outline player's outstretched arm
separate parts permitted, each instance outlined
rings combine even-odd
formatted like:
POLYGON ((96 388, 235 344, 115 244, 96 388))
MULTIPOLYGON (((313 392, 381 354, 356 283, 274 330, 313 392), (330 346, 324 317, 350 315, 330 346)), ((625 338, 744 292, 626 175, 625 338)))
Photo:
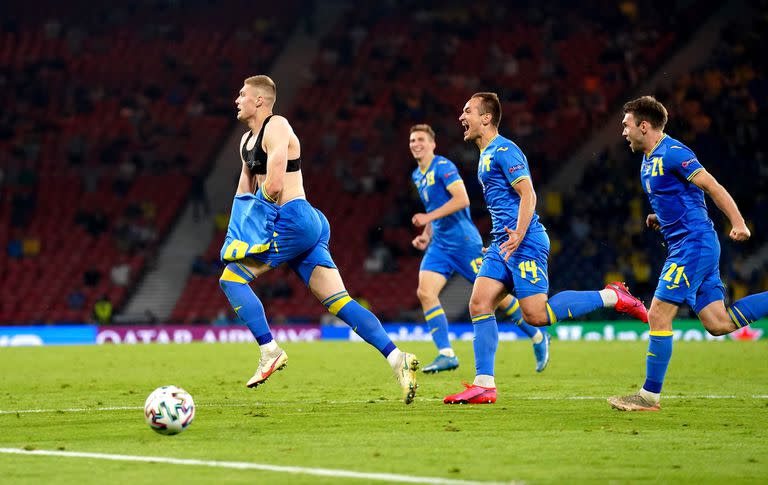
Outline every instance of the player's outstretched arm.
POLYGON ((262 191, 271 201, 276 202, 283 189, 285 175, 287 170, 288 150, 292 129, 286 119, 281 116, 274 116, 266 128, 264 135, 264 144, 268 153, 266 178, 263 184, 262 191))
POLYGON ((696 186, 700 188, 714 201, 717 206, 728 218, 732 226, 729 237, 735 241, 746 241, 751 235, 751 234, 734 200, 727 190, 706 170, 701 170, 695 174, 691 180, 696 186))
POLYGON ((447 187, 448 192, 451 194, 451 197, 446 203, 434 210, 428 213, 419 213, 414 215, 411 222, 417 227, 422 227, 435 220, 442 218, 459 211, 470 206, 469 198, 463 181, 458 180, 447 187))

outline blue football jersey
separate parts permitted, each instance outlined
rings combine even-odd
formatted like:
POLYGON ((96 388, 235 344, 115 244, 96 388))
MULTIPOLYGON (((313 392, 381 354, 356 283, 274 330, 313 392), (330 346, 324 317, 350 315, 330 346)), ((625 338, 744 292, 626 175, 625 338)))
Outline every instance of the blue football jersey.
POLYGON ((708 214, 703 191, 690 181, 699 172, 704 169, 692 151, 679 141, 665 135, 649 153, 644 155, 641 167, 641 178, 643 189, 648 196, 651 205, 658 218, 662 234, 666 240, 678 239, 692 233, 713 230, 713 224, 708 214))
MULTIPOLYGON (((445 204, 452 197, 447 187, 462 181, 457 168, 452 162, 444 157, 436 155, 423 173, 418 166, 412 173, 412 178, 427 212, 431 212, 445 204)), ((471 220, 469 208, 465 208, 445 217, 432 221, 432 244, 447 249, 465 248, 469 244, 482 245, 482 240, 478 231, 471 220)))
MULTIPOLYGON (((495 241, 500 242, 508 239, 504 227, 514 230, 517 226, 520 198, 513 186, 520 181, 531 177, 526 157, 517 145, 504 137, 497 135, 481 153, 478 168, 478 178, 483 190, 486 203, 492 219, 492 234, 495 241)), ((528 229, 529 233, 541 232, 545 230, 535 210, 528 229)))

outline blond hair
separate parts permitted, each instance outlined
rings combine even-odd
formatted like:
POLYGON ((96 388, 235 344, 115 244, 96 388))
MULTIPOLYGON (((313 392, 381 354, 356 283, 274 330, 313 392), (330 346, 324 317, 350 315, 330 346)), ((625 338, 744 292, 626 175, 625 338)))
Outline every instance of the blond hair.
POLYGON ((268 97, 272 99, 273 102, 276 98, 276 85, 272 79, 268 76, 264 75, 255 75, 257 76, 252 76, 245 79, 244 84, 265 91, 268 97))
POLYGON ((435 133, 431 126, 427 124, 416 124, 411 127, 410 134, 418 131, 427 133, 431 137, 434 142, 436 138, 435 133))

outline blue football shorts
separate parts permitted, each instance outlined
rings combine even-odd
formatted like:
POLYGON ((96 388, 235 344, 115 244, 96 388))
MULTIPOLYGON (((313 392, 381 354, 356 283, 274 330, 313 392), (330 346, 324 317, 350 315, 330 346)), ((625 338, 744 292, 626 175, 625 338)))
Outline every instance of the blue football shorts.
POLYGON ((337 268, 329 251, 330 225, 325 215, 304 199, 295 199, 288 202, 280 208, 274 227, 275 235, 270 246, 267 251, 250 256, 250 258, 267 264, 272 267, 277 267, 283 263, 287 263, 292 270, 308 285, 313 269, 318 266, 337 268))
POLYGON ((549 289, 548 280, 548 259, 550 248, 550 242, 546 231, 541 231, 534 233, 527 233, 517 250, 513 252, 508 261, 504 261, 499 248, 500 243, 496 241, 488 248, 478 275, 499 281, 504 284, 508 291, 520 299, 538 294, 547 294, 549 289))
POLYGON ((452 249, 444 248, 434 244, 430 244, 421 262, 420 271, 430 271, 438 273, 449 279, 456 272, 470 282, 474 282, 482 264, 483 259, 482 250, 482 245, 469 244, 467 248, 452 249))
POLYGON ((668 255, 661 273, 654 296, 663 301, 679 305, 686 303, 697 313, 714 301, 724 300, 725 294, 725 287, 720 278, 719 262, 720 254, 720 246, 717 234, 713 231, 693 233, 669 245, 668 255))

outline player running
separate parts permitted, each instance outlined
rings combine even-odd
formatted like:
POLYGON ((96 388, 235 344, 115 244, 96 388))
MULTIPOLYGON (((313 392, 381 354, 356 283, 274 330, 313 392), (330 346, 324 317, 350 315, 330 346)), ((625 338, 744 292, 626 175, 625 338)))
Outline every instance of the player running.
POLYGON ((473 343, 476 367, 474 383, 461 392, 443 398, 446 404, 465 403, 477 404, 495 402, 497 396, 494 374, 495 353, 498 345, 498 333, 494 310, 499 301, 509 292, 514 291, 519 301, 524 320, 534 326, 552 325, 559 320, 581 316, 602 307, 613 307, 618 311, 647 322, 647 311, 641 302, 630 294, 621 282, 610 283, 601 291, 566 291, 556 294, 548 301, 548 278, 547 263, 550 244, 548 236, 535 211, 536 198, 526 157, 515 143, 499 135, 498 128, 502 113, 498 96, 494 93, 482 92, 473 95, 467 102, 459 119, 464 128, 464 140, 474 142, 480 150, 478 176, 492 220, 493 242, 484 256, 482 265, 474 284, 469 306, 475 337, 473 343))
POLYGON ((405 404, 413 402, 417 386, 415 375, 419 363, 413 354, 401 352, 389 338, 376 317, 349 296, 329 251, 330 228, 326 217, 306 200, 302 176, 299 140, 286 119, 272 113, 276 97, 276 84, 266 75, 247 77, 235 102, 238 109, 237 118, 249 127, 240 142, 241 172, 221 259, 227 264, 220 279, 221 287, 238 316, 249 328, 260 346, 261 358, 256 372, 247 382, 247 387, 256 387, 286 365, 287 355, 272 338, 262 303, 249 286, 251 280, 286 262, 329 311, 347 323, 360 337, 380 351, 390 364, 402 389, 405 404))
MULTIPOLYGON (((482 239, 470 216, 468 195, 462 179, 456 167, 450 160, 435 154, 435 132, 428 124, 418 124, 411 127, 409 139, 410 150, 418 165, 411 176, 428 213, 416 213, 411 220, 415 226, 424 228, 423 232, 412 241, 414 248, 426 251, 421 264, 417 294, 433 339, 439 353, 432 363, 423 368, 424 373, 433 373, 455 369, 460 365, 451 345, 448 333, 448 322, 438 296, 453 273, 457 272, 470 282, 474 281, 482 263, 482 239)), ((532 339, 537 372, 542 372, 548 363, 550 337, 548 333, 526 323, 522 319, 518 301, 511 295, 507 295, 497 307, 510 318, 532 339)))
POLYGON ((682 304, 686 303, 694 310, 708 332, 713 335, 725 335, 768 315, 768 292, 751 295, 737 301, 727 309, 724 304, 725 288, 719 276, 720 244, 707 210, 704 195, 709 195, 718 207, 728 218, 732 227, 728 237, 735 241, 746 241, 751 235, 733 198, 701 164, 694 153, 681 142, 670 137, 663 131, 668 118, 667 109, 652 96, 644 96, 624 104, 623 133, 633 152, 643 152, 640 174, 643 188, 649 198, 653 211, 646 219, 647 226, 662 233, 668 253, 649 312, 650 335, 646 361, 646 381, 637 394, 607 399, 613 408, 626 411, 659 411, 661 389, 672 351, 672 322, 682 304))

